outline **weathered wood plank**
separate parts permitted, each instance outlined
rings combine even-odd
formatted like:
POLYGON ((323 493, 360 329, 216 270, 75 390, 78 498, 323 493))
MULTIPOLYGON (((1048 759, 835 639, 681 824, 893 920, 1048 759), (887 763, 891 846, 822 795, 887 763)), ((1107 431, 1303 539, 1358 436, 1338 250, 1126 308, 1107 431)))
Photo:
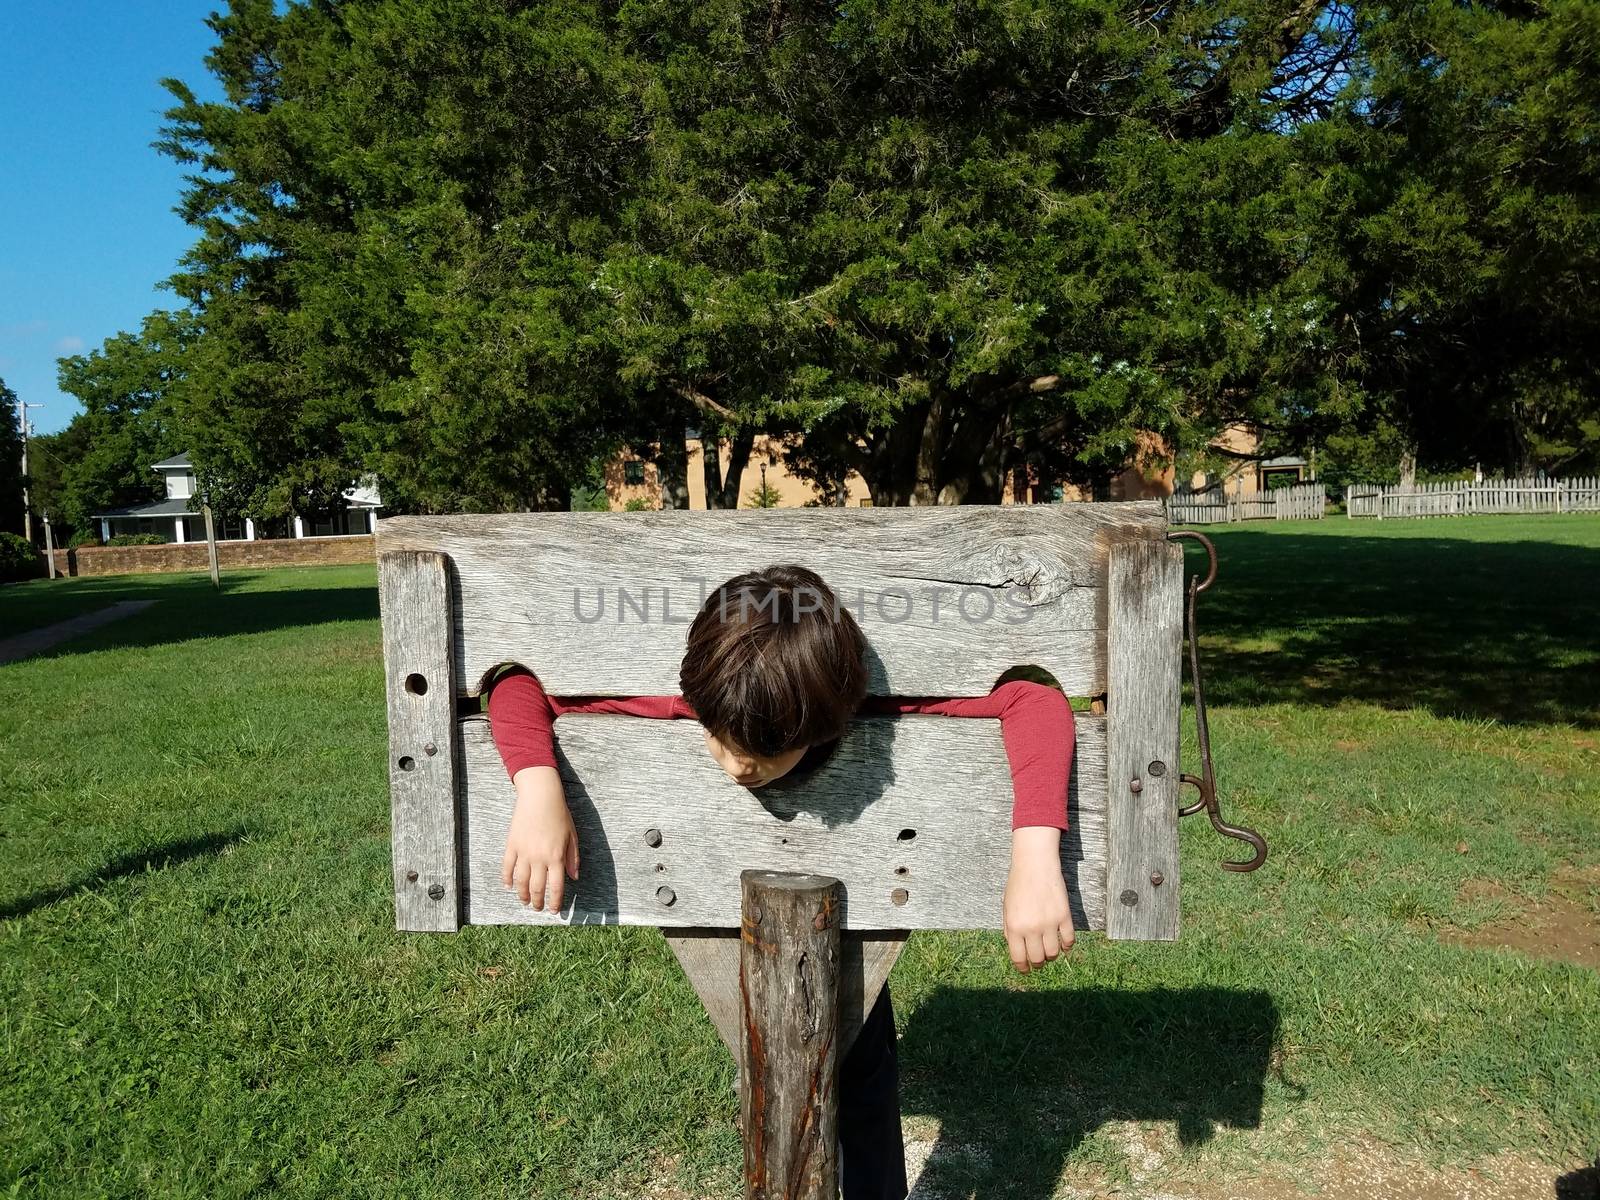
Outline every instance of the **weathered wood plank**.
POLYGON ((414 931, 456 931, 460 924, 460 891, 457 873, 457 790, 459 743, 452 676, 453 638, 446 559, 439 553, 403 551, 379 556, 379 579, 387 695, 394 887, 398 929, 414 931))
MULTIPOLYGON (((461 723, 465 779, 466 912, 469 924, 620 923, 668 927, 733 926, 739 909, 738 876, 747 867, 815 873, 840 877, 846 888, 845 929, 999 929, 1003 889, 1009 863, 1012 789, 998 721, 919 715, 857 718, 831 760, 806 777, 751 791, 733 783, 707 754, 697 722, 570 714, 557 723, 559 767, 580 840, 582 868, 561 915, 531 910, 500 882, 499 870, 515 796, 482 716, 461 723)), ((1062 856, 1077 929, 1104 928, 1106 840, 1106 718, 1080 713, 1062 856)), ((1167 719, 1175 728, 1177 698, 1167 719)))
POLYGON ((447 552, 453 563, 458 686, 476 693, 493 666, 519 661, 537 672, 553 694, 662 694, 675 692, 686 630, 705 594, 735 574, 777 563, 798 562, 818 572, 859 619, 871 645, 869 687, 875 694, 979 696, 1006 670, 1022 663, 1045 667, 1075 696, 1104 691, 1104 584, 1107 547, 1117 541, 1165 530, 1159 501, 1119 504, 631 513, 557 513, 391 518, 378 522, 378 549, 447 552))
MULTIPOLYGON (((729 928, 664 929, 666 939, 735 1062, 739 1063, 741 1031, 741 1001, 738 987, 739 945, 738 929, 729 928)), ((907 936, 905 931, 845 931, 841 941, 839 1012, 841 1056, 848 1053, 903 947, 907 936)))
POLYGON ((743 1004, 741 1122, 743 1132, 746 1200, 836 1200, 838 1193, 838 1100, 840 932, 838 918, 843 899, 840 881, 828 877, 748 870, 742 874, 741 952, 739 978, 743 1004))
POLYGON ((1106 930, 1109 937, 1148 940, 1176 940, 1179 925, 1177 832, 1180 737, 1180 692, 1183 554, 1179 546, 1160 538, 1120 544, 1111 551, 1109 592, 1110 608, 1108 706, 1107 720, 1108 854, 1106 881, 1106 930))

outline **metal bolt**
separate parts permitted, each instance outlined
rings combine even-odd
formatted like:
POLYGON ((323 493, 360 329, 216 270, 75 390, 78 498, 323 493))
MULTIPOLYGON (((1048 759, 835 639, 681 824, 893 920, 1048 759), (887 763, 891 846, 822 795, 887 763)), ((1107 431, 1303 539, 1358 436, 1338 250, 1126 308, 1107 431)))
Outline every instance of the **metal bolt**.
POLYGON ((1143 788, 1142 779, 1136 778, 1130 781, 1129 788, 1130 792, 1137 794, 1141 793, 1143 788))
POLYGON ((1148 765, 1148 774, 1154 777, 1163 777, 1166 771, 1166 764, 1159 760, 1153 760, 1148 765))
POLYGON ((656 890, 656 898, 662 905, 670 907, 675 903, 675 893, 671 887, 663 886, 656 890))
POLYGON ((445 891, 443 884, 438 883, 431 885, 428 891, 429 897, 436 901, 440 900, 444 897, 445 891))
POLYGON ((890 898, 892 903, 896 906, 902 906, 906 904, 909 898, 909 894, 906 888, 896 888, 891 893, 890 898))
POLYGON ((1126 889, 1120 893, 1120 902, 1125 906, 1131 907, 1136 906, 1139 900, 1138 894, 1132 889, 1126 889))
POLYGON ((425 744, 424 749, 425 754, 430 757, 436 755, 437 751, 437 747, 435 743, 430 742, 425 744))
POLYGON ((652 848, 659 847, 662 843, 662 835, 660 830, 656 828, 651 828, 646 831, 644 838, 646 845, 652 848))
POLYGON ((1150 881, 1153 886, 1160 887, 1164 882, 1164 875, 1159 871, 1153 871, 1150 876, 1150 881))
POLYGON ((411 869, 406 872, 406 878, 408 882, 416 882, 418 878, 418 873, 415 869, 411 869))

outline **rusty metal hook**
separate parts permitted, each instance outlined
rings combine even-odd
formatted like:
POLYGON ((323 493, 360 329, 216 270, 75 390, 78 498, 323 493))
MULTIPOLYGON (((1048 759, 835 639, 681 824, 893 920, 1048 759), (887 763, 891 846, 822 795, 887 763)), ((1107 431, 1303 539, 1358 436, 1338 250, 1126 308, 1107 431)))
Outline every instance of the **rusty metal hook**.
POLYGON ((1169 541, 1185 539, 1196 541, 1205 547, 1210 565, 1203 578, 1197 575, 1190 577, 1187 587, 1185 628, 1189 646, 1189 660, 1195 707, 1197 740, 1201 757, 1201 776, 1180 773, 1180 784, 1195 787, 1201 797, 1192 804, 1178 808, 1180 819, 1204 809, 1214 829, 1219 835, 1243 841, 1253 847, 1254 855, 1247 861, 1223 860, 1222 869, 1237 872, 1250 872, 1260 867, 1267 857, 1267 846, 1263 837, 1254 830, 1229 824, 1222 819, 1217 794, 1198 644, 1196 613, 1196 598, 1216 580, 1218 562, 1215 547, 1209 537, 1194 531, 1173 531, 1166 534, 1169 541))

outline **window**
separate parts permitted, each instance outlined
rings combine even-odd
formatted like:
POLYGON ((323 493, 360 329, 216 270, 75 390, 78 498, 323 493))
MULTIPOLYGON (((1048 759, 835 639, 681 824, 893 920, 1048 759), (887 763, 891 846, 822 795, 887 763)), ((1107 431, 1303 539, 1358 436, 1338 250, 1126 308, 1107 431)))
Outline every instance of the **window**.
POLYGON ((624 463, 624 482, 629 485, 642 485, 644 481, 644 465, 642 461, 636 460, 631 460, 624 463))

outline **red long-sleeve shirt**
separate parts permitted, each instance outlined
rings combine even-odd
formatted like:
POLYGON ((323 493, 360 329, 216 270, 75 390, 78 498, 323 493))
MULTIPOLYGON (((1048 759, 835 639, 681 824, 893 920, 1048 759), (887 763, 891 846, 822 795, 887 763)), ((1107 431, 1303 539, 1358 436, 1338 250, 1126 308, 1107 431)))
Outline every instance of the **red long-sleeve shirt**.
MULTIPOLYGON (((1027 681, 1011 681, 980 697, 941 699, 869 697, 857 711, 869 714, 922 714, 999 719, 1014 790, 1012 828, 1046 826, 1067 830, 1067 789, 1076 737, 1070 704, 1059 690, 1027 681)), ((489 692, 488 707, 492 733, 509 777, 531 766, 556 766, 553 723, 557 717, 570 713, 622 714, 659 719, 695 719, 696 714, 681 696, 647 696, 595 699, 565 699, 549 696, 534 675, 521 671, 502 675, 489 692)))

